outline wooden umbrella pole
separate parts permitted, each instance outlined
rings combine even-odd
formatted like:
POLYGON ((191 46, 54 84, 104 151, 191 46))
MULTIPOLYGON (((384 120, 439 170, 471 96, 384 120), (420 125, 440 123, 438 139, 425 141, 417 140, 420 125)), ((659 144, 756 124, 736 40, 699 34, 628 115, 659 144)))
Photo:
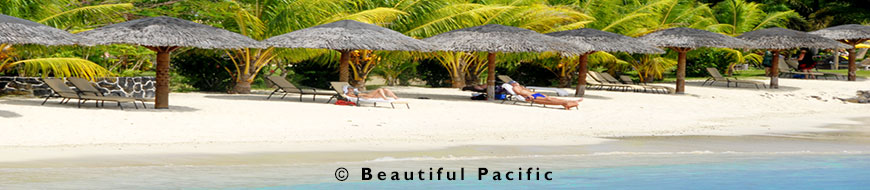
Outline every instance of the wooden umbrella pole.
POLYGON ((685 87, 686 65, 686 55, 689 49, 687 48, 675 48, 675 49, 678 53, 678 66, 676 76, 677 77, 676 84, 676 93, 679 94, 684 94, 685 92, 685 87))
POLYGON ((777 89, 778 87, 778 80, 779 70, 778 72, 779 58, 780 50, 772 50, 772 56, 773 56, 771 65, 770 74, 770 78, 771 78, 770 82, 769 87, 773 89, 777 89))
POLYGON ((340 50, 339 52, 341 53, 339 69, 339 76, 340 74, 339 81, 342 82, 349 82, 349 74, 350 76, 349 70, 351 51, 353 50, 340 50))
POLYGON ((856 72, 857 68, 856 61, 855 48, 852 48, 848 50, 849 54, 849 60, 848 77, 848 81, 856 81, 856 72))
POLYGON ((577 86, 575 90, 575 97, 583 97, 585 94, 586 84, 586 78, 588 70, 587 64, 588 60, 588 56, 592 53, 592 52, 581 54, 578 60, 578 82, 577 86))
POLYGON ((848 77, 848 81, 856 81, 856 73, 857 67, 856 62, 855 47, 858 45, 868 40, 866 39, 859 39, 857 40, 839 40, 842 42, 850 45, 853 48, 848 49, 849 54, 848 77))
POLYGON ((488 55, 488 65, 487 86, 487 90, 488 100, 490 101, 494 101, 495 93, 495 65, 496 53, 494 52, 489 52, 488 55))

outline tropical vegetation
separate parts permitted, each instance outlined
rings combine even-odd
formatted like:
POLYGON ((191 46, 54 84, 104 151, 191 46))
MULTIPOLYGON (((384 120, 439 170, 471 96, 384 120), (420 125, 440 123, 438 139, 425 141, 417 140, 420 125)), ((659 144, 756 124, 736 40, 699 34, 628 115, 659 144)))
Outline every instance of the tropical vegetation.
MULTIPOLYGON (((499 24, 524 28, 544 33, 581 28, 591 28, 636 37, 658 30, 675 27, 689 27, 735 36, 750 31, 773 27, 781 27, 807 31, 848 23, 870 23, 870 6, 858 0, 485 0, 184 0, 87 0, 0 0, 0 13, 30 20, 75 33, 129 20, 153 16, 171 16, 229 30, 259 40, 301 29, 340 20, 350 19, 386 27, 412 37, 420 39, 456 29, 487 24, 499 24)), ((184 48, 172 55, 186 58, 172 67, 174 72, 212 72, 212 74, 181 74, 177 77, 217 76, 229 78, 218 80, 185 80, 201 90, 227 91, 233 93, 249 93, 263 75, 282 75, 298 83, 314 86, 326 85, 316 81, 335 80, 339 52, 332 50, 270 48, 266 49, 198 50, 184 48), (206 66, 210 69, 200 69, 177 65, 189 64, 206 66)), ((14 46, 0 43, 0 74, 24 76, 81 76, 86 77, 144 75, 150 73, 155 55, 145 48, 129 45, 119 45, 88 47, 64 47, 14 46)), ((484 55, 474 52, 445 52, 429 53, 358 50, 353 52, 350 77, 353 84, 364 87, 370 75, 379 75, 391 85, 409 84, 409 80, 422 79, 432 86, 446 85, 456 87, 479 83, 487 75, 484 55)), ((500 55, 498 71, 533 77, 539 85, 570 86, 576 77, 578 58, 550 53, 516 53, 500 55)), ((670 52, 662 55, 648 55, 606 52, 597 52, 589 56, 589 66, 594 70, 633 75, 643 81, 650 82, 664 79, 675 68, 676 53, 670 52)), ((729 72, 734 65, 760 62, 760 56, 752 51, 710 48, 689 55, 690 75, 700 73, 700 64, 711 64, 729 72)))

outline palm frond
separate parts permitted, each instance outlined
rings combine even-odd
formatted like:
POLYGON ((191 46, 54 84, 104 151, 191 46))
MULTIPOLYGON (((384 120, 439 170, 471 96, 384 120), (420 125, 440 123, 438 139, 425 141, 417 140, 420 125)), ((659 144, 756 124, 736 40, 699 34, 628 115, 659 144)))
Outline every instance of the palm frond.
POLYGON ((17 65, 22 65, 25 72, 32 76, 37 73, 44 77, 52 76, 57 77, 78 77, 92 80, 98 77, 106 77, 114 75, 105 68, 90 61, 78 58, 38 58, 6 63, 0 66, 0 71, 13 67, 17 65))

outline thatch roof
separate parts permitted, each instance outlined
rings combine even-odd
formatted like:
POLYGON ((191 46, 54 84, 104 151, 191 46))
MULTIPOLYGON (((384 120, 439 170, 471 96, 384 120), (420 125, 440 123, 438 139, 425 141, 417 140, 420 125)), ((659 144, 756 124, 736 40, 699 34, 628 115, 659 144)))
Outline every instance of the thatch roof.
POLYGON ((416 51, 428 51, 431 49, 430 45, 424 42, 404 35, 398 32, 372 24, 363 23, 351 20, 342 20, 295 31, 285 34, 272 37, 263 41, 267 46, 291 48, 329 49, 338 50, 354 50, 358 49, 375 50, 416 51))
POLYGON ((751 46, 748 48, 759 49, 783 49, 802 48, 800 47, 825 49, 834 48, 850 48, 850 46, 831 39, 799 31, 775 27, 776 28, 771 28, 747 32, 737 37, 747 42, 751 46))
POLYGON ((454 51, 473 52, 477 51, 492 52, 537 52, 556 51, 564 53, 577 54, 581 54, 592 50, 592 45, 579 45, 561 40, 557 38, 541 34, 531 30, 495 24, 489 24, 487 25, 472 27, 450 31, 427 38, 422 40, 433 44, 437 50, 446 51, 454 51))
POLYGON ((634 38, 614 33, 594 29, 584 28, 580 28, 580 29, 556 32, 549 33, 545 34, 551 36, 573 43, 580 45, 587 44, 592 46, 592 50, 598 51, 615 52, 637 53, 654 54, 660 54, 665 52, 660 49, 643 43, 639 40, 634 38))
POLYGON ((78 43, 81 39, 65 31, 20 18, 0 14, 0 43, 5 44, 28 44, 51 45, 72 45, 78 43))
POLYGON ((843 25, 831 27, 809 33, 836 40, 851 40, 866 39, 870 39, 870 26, 861 25, 855 24, 846 24, 848 25, 843 25))
POLYGON ((658 47, 693 48, 709 47, 724 48, 745 48, 749 45, 741 40, 721 34, 695 29, 679 27, 661 30, 639 37, 642 42, 658 47))
POLYGON ((169 47, 173 46, 205 48, 206 49, 232 49, 254 47, 262 47, 261 43, 246 36, 225 30, 181 19, 169 17, 161 16, 140 19, 111 25, 80 33, 78 35, 92 42, 87 45, 130 44, 146 46, 161 47, 169 47))

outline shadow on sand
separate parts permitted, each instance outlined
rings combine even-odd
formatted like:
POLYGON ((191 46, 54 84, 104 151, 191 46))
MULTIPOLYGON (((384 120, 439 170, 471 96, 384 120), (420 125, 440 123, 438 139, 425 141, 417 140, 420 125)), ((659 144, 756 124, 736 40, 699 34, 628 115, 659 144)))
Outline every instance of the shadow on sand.
POLYGON ((9 118, 20 117, 23 116, 19 114, 14 112, 2 110, 0 110, 0 117, 5 118, 9 118))
POLYGON ((742 83, 735 87, 733 83, 728 88, 727 83, 723 82, 717 82, 712 85, 706 85, 702 86, 703 81, 687 81, 686 84, 688 86, 698 87, 713 88, 727 89, 742 90, 753 90, 758 91, 756 90, 767 91, 796 91, 801 89, 801 88, 789 86, 780 85, 778 89, 772 89, 759 86, 758 88, 753 84, 742 84, 742 83))
MULTIPOLYGON (((157 109, 153 109, 154 103, 146 103, 148 108, 144 109, 141 104, 142 103, 137 102, 138 110, 132 103, 123 103, 124 110, 119 109, 115 102, 106 102, 102 107, 96 107, 94 102, 92 101, 82 104, 81 108, 78 108, 76 100, 71 100, 67 103, 60 104, 60 99, 51 99, 42 106, 42 102, 45 100, 41 98, 30 98, 26 99, 20 98, 14 99, 5 99, 0 102, 0 104, 4 104, 24 106, 29 106, 52 107, 57 108, 80 109, 98 109, 115 110, 133 112, 161 111, 157 109)), ((190 112, 197 111, 200 109, 184 106, 174 106, 170 105, 170 109, 166 111, 177 112, 190 112)))

